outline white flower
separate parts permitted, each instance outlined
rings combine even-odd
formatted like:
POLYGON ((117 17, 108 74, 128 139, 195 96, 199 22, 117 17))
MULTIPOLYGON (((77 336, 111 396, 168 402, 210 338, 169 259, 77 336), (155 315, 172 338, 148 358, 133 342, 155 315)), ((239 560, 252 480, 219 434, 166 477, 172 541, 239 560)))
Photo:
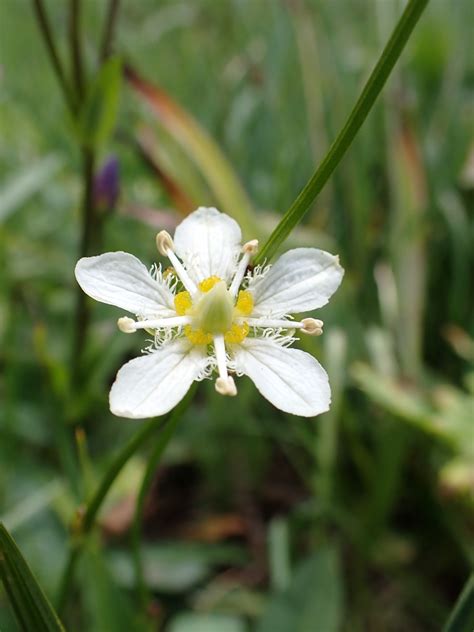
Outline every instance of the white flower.
POLYGON ((312 417, 329 409, 330 389, 326 372, 310 354, 290 347, 295 329, 310 335, 321 335, 323 322, 312 318, 293 320, 291 314, 317 309, 326 304, 341 282, 343 271, 336 256, 314 248, 297 248, 286 253, 272 266, 258 267, 249 273, 249 263, 258 246, 256 239, 241 246, 241 230, 233 219, 213 208, 199 208, 178 226, 173 240, 164 230, 156 238, 159 253, 168 257, 173 267, 164 271, 155 265, 150 272, 136 257, 124 252, 113 252, 81 259, 74 270, 79 285, 92 298, 121 308, 136 315, 136 320, 125 316, 118 320, 118 327, 127 334, 143 328, 155 337, 143 355, 125 364, 119 371, 110 393, 110 408, 114 414, 125 417, 140 418, 162 415, 174 407, 184 396, 193 382, 219 373, 214 386, 221 395, 236 395, 237 390, 230 372, 250 377, 262 395, 280 410, 297 415, 312 417))

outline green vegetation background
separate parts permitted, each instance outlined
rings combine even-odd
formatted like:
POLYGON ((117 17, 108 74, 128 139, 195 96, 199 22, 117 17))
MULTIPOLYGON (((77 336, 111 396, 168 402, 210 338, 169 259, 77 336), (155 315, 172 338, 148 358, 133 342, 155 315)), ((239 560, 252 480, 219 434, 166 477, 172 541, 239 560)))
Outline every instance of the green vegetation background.
MULTIPOLYGON (((81 563, 65 616, 70 629, 97 632, 162 629, 172 632, 436 631, 442 626, 474 563, 473 296, 473 203, 474 192, 472 3, 434 0, 428 7, 373 112, 304 223, 289 239, 286 246, 309 245, 339 253, 347 273, 341 290, 317 316, 326 321, 323 338, 301 342, 329 370, 333 391, 332 411, 312 421, 285 416, 264 401, 250 382, 239 380, 240 395, 231 404, 202 383, 168 450, 146 505, 142 545, 146 591, 138 598, 129 530, 134 501, 152 445, 131 461, 112 491, 81 563)), ((199 135, 184 143, 168 123, 157 120, 129 82, 122 82, 117 130, 100 159, 114 153, 120 164, 120 198, 116 208, 105 210, 104 250, 126 250, 150 264, 158 259, 153 240, 157 229, 175 225, 183 210, 137 148, 139 143, 188 201, 221 207, 264 239, 313 171, 348 114, 403 7, 394 0, 187 0, 122 0, 114 48, 134 70, 167 93, 207 131, 228 158, 251 202, 241 204, 243 193, 199 135)), ((75 131, 68 118, 28 1, 2 0, 0 14, 0 514, 53 602, 68 546, 68 526, 76 507, 91 494, 109 461, 141 422, 114 418, 107 409, 107 391, 119 366, 138 351, 142 341, 116 331, 117 310, 96 304, 84 353, 86 374, 78 394, 70 388, 76 290, 73 270, 78 253, 81 176, 75 131), (79 457, 67 447, 77 423, 84 431, 77 439, 79 457)), ((89 76, 93 72, 105 1, 84 1, 84 48, 89 76)), ((46 2, 63 57, 68 60, 66 3, 50 0, 46 2)), ((16 630, 5 596, 0 592, 0 630, 16 630)))

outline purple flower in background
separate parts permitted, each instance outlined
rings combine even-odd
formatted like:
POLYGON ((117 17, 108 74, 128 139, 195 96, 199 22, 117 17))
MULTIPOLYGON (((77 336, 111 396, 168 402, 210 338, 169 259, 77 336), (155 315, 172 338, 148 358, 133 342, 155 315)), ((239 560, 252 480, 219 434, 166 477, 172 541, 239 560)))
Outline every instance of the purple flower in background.
POLYGON ((117 202, 119 195, 119 179, 120 173, 118 160, 115 156, 111 155, 106 160, 96 175, 94 181, 94 203, 97 209, 105 211, 113 209, 117 202))

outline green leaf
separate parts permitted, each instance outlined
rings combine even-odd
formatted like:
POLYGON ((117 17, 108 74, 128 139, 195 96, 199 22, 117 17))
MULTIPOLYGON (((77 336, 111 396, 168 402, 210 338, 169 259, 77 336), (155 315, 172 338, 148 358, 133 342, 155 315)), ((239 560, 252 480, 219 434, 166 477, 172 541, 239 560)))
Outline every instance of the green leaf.
POLYGON ((365 86, 349 117, 317 169, 283 217, 275 229, 255 260, 255 264, 262 263, 265 259, 269 259, 274 255, 281 244, 300 221, 306 213, 351 145, 357 133, 367 117, 410 36, 429 0, 410 0, 405 9, 365 86))
POLYGON ((256 632, 312 632, 319 630, 326 632, 335 632, 339 629, 342 622, 342 582, 340 574, 338 557, 334 549, 329 547, 320 550, 298 567, 287 590, 277 593, 270 601, 256 632))
POLYGON ((91 84, 87 94, 80 118, 80 130, 83 142, 91 148, 99 148, 105 145, 114 129, 118 111, 121 80, 121 61, 116 57, 112 57, 104 64, 91 84))
MULTIPOLYGON (((143 578, 147 587, 154 590, 171 594, 185 592, 209 576, 213 568, 224 565, 243 565, 246 560, 245 552, 238 546, 231 544, 217 544, 191 543, 168 541, 163 543, 142 546, 142 554, 143 578)), ((129 552, 121 549, 117 549, 109 553, 108 559, 112 573, 119 584, 126 588, 132 588, 136 581, 134 564, 129 552)))
POLYGON ((0 524, 0 576, 20 626, 26 632, 53 632, 64 631, 62 624, 35 578, 18 548, 3 524, 0 524))
POLYGON ((132 603, 127 594, 117 586, 104 559, 98 538, 91 538, 87 544, 82 561, 82 589, 84 608, 87 615, 87 631, 92 632, 103 632, 107 630, 118 632, 127 632, 131 630, 138 632, 144 632, 151 628, 138 619, 132 603), (88 580, 93 577, 93 582, 88 580))
POLYGON ((5 220, 25 203, 32 196, 40 190, 52 176, 56 174, 61 167, 63 163, 62 159, 56 155, 49 155, 33 164, 13 177, 2 189, 0 193, 0 222, 5 220))
POLYGON ((247 628, 244 622, 238 618, 222 614, 204 614, 185 613, 175 616, 167 628, 167 632, 246 632, 247 628))
POLYGON ((458 599, 442 632, 472 632, 474 629, 474 573, 471 574, 458 599))
MULTIPOLYGON (((239 179, 228 160, 212 137, 207 132, 189 112, 185 110, 162 89, 146 81, 130 67, 126 67, 126 78, 129 84, 140 98, 150 107, 157 119, 169 134, 184 151, 189 158, 198 168, 209 187, 220 209, 235 218, 241 226, 245 235, 251 237, 256 234, 257 228, 251 203, 239 179)), ((158 154, 154 151, 154 158, 159 164, 158 154)))

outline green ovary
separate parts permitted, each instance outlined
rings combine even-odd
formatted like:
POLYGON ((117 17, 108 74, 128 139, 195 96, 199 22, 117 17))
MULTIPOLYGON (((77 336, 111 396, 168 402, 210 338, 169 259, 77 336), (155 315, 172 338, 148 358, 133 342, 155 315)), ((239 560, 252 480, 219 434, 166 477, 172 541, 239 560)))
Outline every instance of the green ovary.
POLYGON ((231 329, 233 318, 233 301, 226 287, 225 281, 220 281, 201 298, 195 308, 193 325, 197 328, 201 329, 206 333, 214 334, 225 333, 231 329))

